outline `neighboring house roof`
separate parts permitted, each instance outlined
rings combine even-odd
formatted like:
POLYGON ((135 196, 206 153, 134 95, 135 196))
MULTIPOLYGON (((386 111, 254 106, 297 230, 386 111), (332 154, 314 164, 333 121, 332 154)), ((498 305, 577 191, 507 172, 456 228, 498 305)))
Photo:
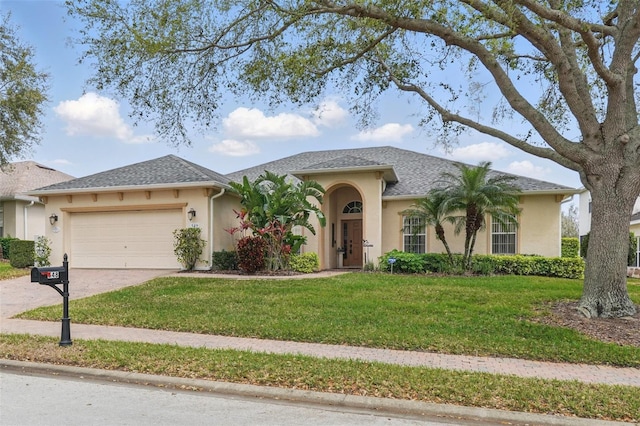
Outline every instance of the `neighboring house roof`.
POLYGON ((211 185, 221 187, 228 187, 229 179, 218 173, 206 168, 173 155, 169 155, 159 158, 129 165, 80 178, 40 188, 30 192, 35 195, 45 195, 51 193, 64 193, 90 191, 103 191, 121 189, 129 189, 143 187, 163 187, 211 185))
POLYGON ((0 170, 0 199, 21 199, 28 200, 31 198, 26 194, 32 190, 40 187, 74 179, 74 177, 33 161, 22 161, 8 164, 0 170))
POLYGON ((631 221, 630 219, 631 224, 640 223, 640 212, 637 212, 631 216, 631 221))
MULTIPOLYGON (((233 181, 241 181, 245 174, 250 181, 255 179, 266 170, 278 174, 289 174, 299 176, 305 174, 321 173, 378 169, 385 172, 386 187, 383 196, 387 198, 424 196, 433 188, 443 172, 457 173, 456 162, 438 157, 407 150, 388 146, 382 147, 305 152, 225 175, 233 181), (393 173, 387 174, 390 169, 393 173)), ((525 177, 492 171, 492 174, 507 175, 516 177, 515 183, 524 192, 533 193, 571 194, 579 192, 575 188, 525 177)))

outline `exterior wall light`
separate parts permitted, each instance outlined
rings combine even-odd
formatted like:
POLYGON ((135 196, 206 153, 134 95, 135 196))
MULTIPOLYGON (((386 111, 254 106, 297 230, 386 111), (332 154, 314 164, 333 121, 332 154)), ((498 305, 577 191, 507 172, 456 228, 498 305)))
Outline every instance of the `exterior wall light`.
POLYGON ((58 216, 54 213, 49 216, 49 220, 51 225, 55 225, 55 224, 58 220, 58 216))
POLYGON ((196 211, 192 208, 187 212, 189 221, 192 221, 196 216, 196 211))

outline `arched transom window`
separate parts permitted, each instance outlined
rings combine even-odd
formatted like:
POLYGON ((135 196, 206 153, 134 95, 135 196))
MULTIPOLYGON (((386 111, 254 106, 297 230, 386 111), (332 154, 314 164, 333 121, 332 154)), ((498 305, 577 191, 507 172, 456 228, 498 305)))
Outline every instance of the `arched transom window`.
POLYGON ((342 213, 346 214, 362 213, 362 202, 358 201, 353 201, 349 202, 344 208, 342 213))

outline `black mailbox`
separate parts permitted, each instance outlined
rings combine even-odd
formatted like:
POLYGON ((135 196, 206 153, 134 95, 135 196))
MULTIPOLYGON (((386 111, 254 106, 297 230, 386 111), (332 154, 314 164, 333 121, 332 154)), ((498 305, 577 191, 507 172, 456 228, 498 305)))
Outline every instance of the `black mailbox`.
POLYGON ((31 273, 31 282, 37 282, 41 284, 59 284, 63 283, 68 280, 68 273, 66 268, 62 267, 41 267, 37 268, 32 268, 31 273))

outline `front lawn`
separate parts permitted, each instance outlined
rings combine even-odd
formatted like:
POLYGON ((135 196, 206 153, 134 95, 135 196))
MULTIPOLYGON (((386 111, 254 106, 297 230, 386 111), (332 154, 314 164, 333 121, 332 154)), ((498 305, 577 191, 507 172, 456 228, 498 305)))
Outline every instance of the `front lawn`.
MULTIPOLYGON (((237 336, 388 348, 486 356, 499 356, 563 362, 640 366, 640 348, 598 342, 571 330, 534 323, 528 320, 544 313, 545 302, 580 298, 581 281, 538 277, 436 277, 351 273, 330 278, 294 280, 247 280, 177 277, 157 278, 142 285, 70 302, 70 315, 74 323, 100 324, 237 336)), ((59 321, 60 306, 39 309, 23 314, 19 318, 59 321)), ((630 285, 629 289, 633 302, 640 303, 640 286, 630 285)))
POLYGON ((30 274, 30 269, 19 269, 12 267, 8 261, 0 261, 0 280, 15 278, 26 275, 30 274))

